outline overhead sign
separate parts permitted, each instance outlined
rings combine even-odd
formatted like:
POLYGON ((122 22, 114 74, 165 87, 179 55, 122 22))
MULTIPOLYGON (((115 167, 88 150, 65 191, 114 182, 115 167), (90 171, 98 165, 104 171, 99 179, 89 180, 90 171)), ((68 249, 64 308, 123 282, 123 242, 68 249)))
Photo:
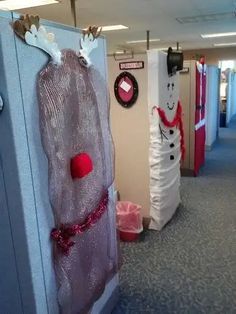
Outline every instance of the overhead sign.
POLYGON ((133 61, 131 62, 120 62, 119 65, 120 70, 124 70, 139 69, 143 69, 144 67, 144 61, 133 61))

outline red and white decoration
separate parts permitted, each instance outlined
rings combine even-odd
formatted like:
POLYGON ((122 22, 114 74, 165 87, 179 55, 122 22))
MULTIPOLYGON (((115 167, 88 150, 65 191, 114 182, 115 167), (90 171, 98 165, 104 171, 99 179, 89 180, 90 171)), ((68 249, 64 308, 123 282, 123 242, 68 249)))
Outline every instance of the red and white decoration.
POLYGON ((206 130, 205 108, 206 102, 206 66, 204 58, 201 58, 200 61, 196 63, 196 99, 195 122, 195 150, 194 173, 196 177, 199 172, 200 168, 205 162, 205 152, 206 130))
POLYGON ((183 158, 184 152, 183 130, 182 121, 182 112, 181 105, 179 101, 179 74, 169 77, 167 71, 167 54, 156 50, 150 50, 148 53, 148 96, 150 124, 150 151, 149 155, 150 171, 150 197, 151 207, 150 214, 151 218, 150 229, 161 230, 164 226, 172 217, 180 203, 180 195, 179 191, 180 181, 180 171, 181 151, 183 158))
POLYGON ((119 65, 119 69, 122 70, 130 70, 143 69, 144 67, 144 61, 130 61, 128 62, 120 62, 119 65))

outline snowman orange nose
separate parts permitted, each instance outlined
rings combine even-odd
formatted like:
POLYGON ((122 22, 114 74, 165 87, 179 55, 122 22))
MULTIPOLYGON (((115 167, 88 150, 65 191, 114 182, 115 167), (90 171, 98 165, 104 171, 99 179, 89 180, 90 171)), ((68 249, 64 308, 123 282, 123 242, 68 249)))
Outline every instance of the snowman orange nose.
POLYGON ((90 157, 87 153, 82 153, 75 155, 71 160, 71 166, 70 164, 71 170, 71 175, 73 179, 80 178, 82 178, 88 175, 93 169, 93 163, 90 157))

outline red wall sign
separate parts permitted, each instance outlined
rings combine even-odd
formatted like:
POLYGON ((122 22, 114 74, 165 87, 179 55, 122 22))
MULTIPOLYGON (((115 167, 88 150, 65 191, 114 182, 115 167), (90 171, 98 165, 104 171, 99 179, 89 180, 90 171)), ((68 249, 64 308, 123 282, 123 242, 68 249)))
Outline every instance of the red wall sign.
POLYGON ((139 69, 143 69, 144 67, 144 61, 133 61, 131 62, 120 62, 119 65, 120 70, 124 70, 139 69))

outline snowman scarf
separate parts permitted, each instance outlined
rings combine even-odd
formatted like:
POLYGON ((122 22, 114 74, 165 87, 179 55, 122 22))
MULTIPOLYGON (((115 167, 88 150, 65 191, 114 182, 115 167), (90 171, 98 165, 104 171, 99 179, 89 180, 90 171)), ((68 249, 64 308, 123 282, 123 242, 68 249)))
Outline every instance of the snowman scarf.
POLYGON ((165 111, 159 107, 153 107, 153 109, 155 109, 159 115, 163 124, 167 127, 171 128, 176 127, 178 127, 180 131, 180 136, 181 136, 180 140, 181 146, 181 152, 182 162, 185 158, 185 151, 184 136, 184 132, 182 116, 182 107, 180 101, 178 101, 178 104, 175 116, 172 121, 169 121, 166 116, 165 111))

